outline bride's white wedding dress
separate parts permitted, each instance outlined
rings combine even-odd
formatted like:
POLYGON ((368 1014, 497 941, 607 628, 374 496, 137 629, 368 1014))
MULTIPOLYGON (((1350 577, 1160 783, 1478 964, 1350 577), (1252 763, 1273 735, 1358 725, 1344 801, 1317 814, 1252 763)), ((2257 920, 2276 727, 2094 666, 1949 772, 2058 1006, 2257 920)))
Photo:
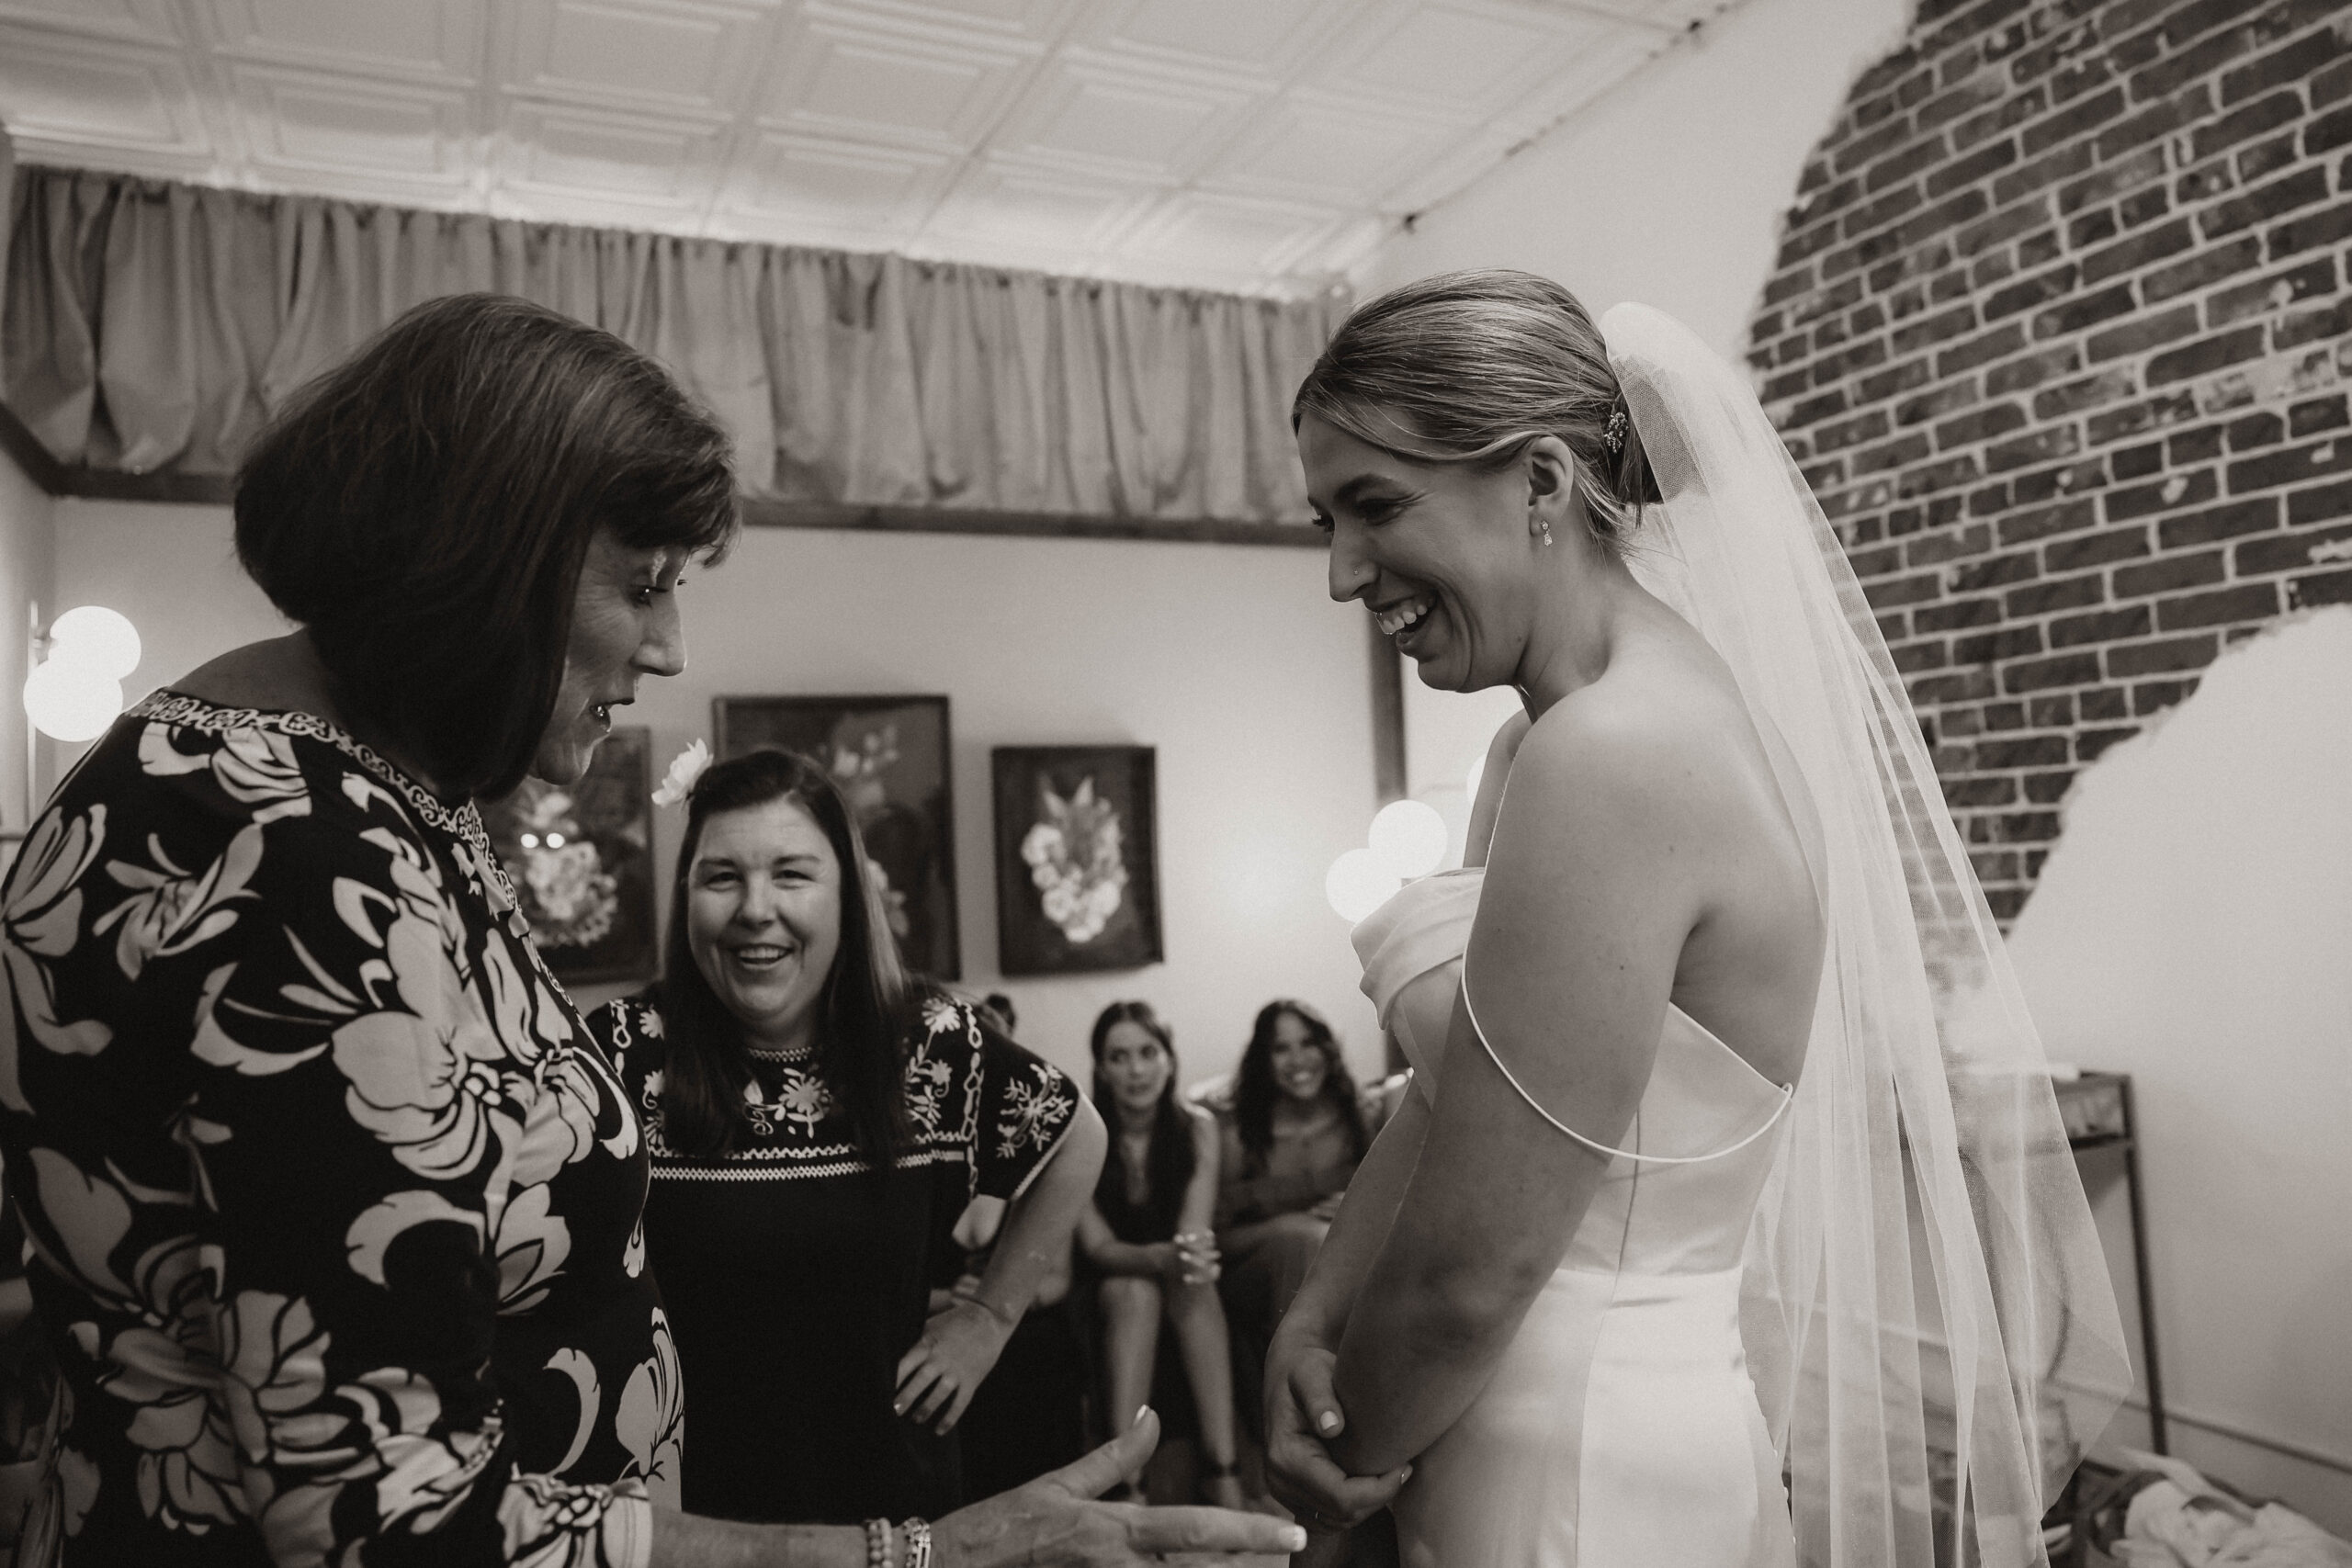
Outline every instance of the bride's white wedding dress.
MULTIPOLYGON (((1628 563, 1724 660, 1767 747, 1783 799, 1814 802, 1805 853, 1826 918, 1827 950, 1800 1084, 1784 1093, 1688 1016, 1669 1011, 1639 1111, 1569 1247, 1479 1397, 1422 1456, 1395 1510, 1408 1568, 1931 1568, 1965 1561, 1999 1568, 2045 1564, 2041 1513, 2132 1382, 2104 1258, 2052 1093, 2042 1051, 1880 626, 1816 502, 1741 374, 1660 312, 1621 304, 1600 323, 1628 412, 1665 499, 1644 509, 1628 563)), ((1433 1104, 1483 874, 1466 870, 1413 883, 1357 930, 1366 982, 1433 1104)))
MULTIPOLYGON (((1420 1457, 1394 1509, 1406 1568, 1780 1568, 1793 1562, 1792 1526, 1776 1451, 1746 1364, 1739 1326, 1743 1255, 1751 1220, 1781 1146, 1789 1096, 1687 1014, 1669 1009, 1652 1074, 1622 1151, 1617 1151, 1559 1267, 1531 1308, 1484 1391, 1453 1428, 1420 1457)), ((1484 874, 1469 868, 1415 882, 1356 929, 1366 988, 1416 1070, 1415 1085, 1431 1096, 1484 874), (1437 969, 1441 983, 1411 985, 1437 969)))

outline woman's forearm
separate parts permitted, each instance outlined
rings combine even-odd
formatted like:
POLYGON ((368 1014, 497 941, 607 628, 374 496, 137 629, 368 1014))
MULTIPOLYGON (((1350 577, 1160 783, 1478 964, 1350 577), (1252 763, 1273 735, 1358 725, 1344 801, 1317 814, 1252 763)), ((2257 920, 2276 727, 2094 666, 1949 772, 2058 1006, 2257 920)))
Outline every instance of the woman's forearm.
POLYGON ((1428 1107, 1416 1091, 1411 1092, 1384 1129, 1357 1169, 1341 1206, 1277 1333, 1337 1345, 1363 1283, 1378 1259, 1418 1161, 1428 1125, 1428 1107))
POLYGON ((1009 1324, 1016 1324, 1034 1303, 1040 1283, 1053 1274, 1068 1257, 1073 1234, 1100 1173, 1108 1139, 1100 1117, 1091 1105, 1080 1100, 1077 1116, 1057 1147, 1026 1190, 1012 1202, 980 1280, 975 1299, 1009 1324))
POLYGON ((866 1562, 865 1531, 859 1527, 746 1524, 696 1516, 666 1507, 654 1507, 650 1568, 862 1568, 866 1562))
POLYGON ((1530 1297, 1506 1283, 1466 1290, 1455 1283, 1473 1270, 1448 1267, 1440 1248, 1423 1245, 1387 1248, 1368 1277, 1340 1343, 1333 1389, 1349 1422, 1345 1434, 1332 1445, 1333 1458, 1351 1475, 1379 1474, 1415 1458, 1453 1425, 1482 1391, 1523 1319, 1530 1297), (1401 1251, 1428 1259, 1419 1265, 1396 1256, 1401 1251))

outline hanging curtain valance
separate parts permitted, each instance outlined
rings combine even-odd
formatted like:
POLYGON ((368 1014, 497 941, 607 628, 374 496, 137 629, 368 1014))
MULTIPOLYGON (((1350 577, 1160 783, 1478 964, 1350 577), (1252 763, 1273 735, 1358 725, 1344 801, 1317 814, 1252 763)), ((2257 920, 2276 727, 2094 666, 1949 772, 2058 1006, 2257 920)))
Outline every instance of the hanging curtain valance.
POLYGON ((612 332, 662 360, 733 429, 746 492, 786 502, 1114 518, 1304 523, 1307 508, 1288 424, 1288 400, 1343 312, 1340 300, 1274 301, 865 254, 578 228, 300 197, 257 195, 121 175, 20 166, 15 174, 0 328, 0 397, 62 465, 138 474, 226 475, 269 412, 291 390, 415 303, 447 293, 488 289, 527 297, 612 332))

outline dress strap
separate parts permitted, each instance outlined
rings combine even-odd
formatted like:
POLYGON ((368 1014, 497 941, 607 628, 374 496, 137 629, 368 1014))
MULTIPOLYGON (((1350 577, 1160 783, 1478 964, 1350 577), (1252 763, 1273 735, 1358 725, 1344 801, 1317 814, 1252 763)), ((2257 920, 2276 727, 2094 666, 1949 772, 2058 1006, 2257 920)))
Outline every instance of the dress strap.
POLYGON ((1505 1064, 1483 1031, 1471 1002, 1465 964, 1462 982, 1463 1005, 1479 1043, 1509 1084, 1538 1115, 1566 1135, 1599 1154, 1648 1164, 1690 1165, 1708 1162, 1738 1151, 1765 1134, 1775 1126, 1792 1099, 1792 1086, 1779 1086, 1781 1097, 1770 1116, 1745 1136, 1724 1148, 1704 1155, 1681 1156, 1646 1155, 1605 1145, 1580 1134, 1555 1116, 1532 1095, 1505 1064))

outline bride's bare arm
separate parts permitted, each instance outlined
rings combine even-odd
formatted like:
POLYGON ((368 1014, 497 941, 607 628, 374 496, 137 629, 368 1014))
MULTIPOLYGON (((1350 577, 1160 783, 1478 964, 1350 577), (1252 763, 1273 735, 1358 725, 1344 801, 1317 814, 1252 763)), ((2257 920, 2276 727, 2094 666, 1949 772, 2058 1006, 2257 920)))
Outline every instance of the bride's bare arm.
POLYGON ((1333 1461, 1327 1444, 1347 1429, 1347 1416, 1331 1393, 1331 1370, 1354 1298, 1378 1256, 1417 1161, 1429 1119, 1427 1103, 1418 1090, 1409 1092, 1360 1165, 1324 1243, 1269 1348, 1265 1384, 1268 1481, 1273 1493, 1305 1519, 1348 1525, 1387 1503, 1404 1478, 1399 1474, 1353 1480, 1333 1461))
POLYGON ((1356 1294, 1379 1255, 1418 1157, 1428 1124, 1429 1108, 1419 1092, 1408 1089, 1403 1102, 1377 1137, 1350 1183, 1336 1216, 1276 1334, 1337 1346, 1356 1294))
MULTIPOLYGON (((1681 951, 1709 875, 1703 773, 1682 734, 1622 705, 1563 702, 1524 741, 1502 813, 1465 966, 1466 983, 1491 1047, 1536 1101, 1577 1132, 1603 1145, 1620 1145, 1647 1081, 1681 951)), ((1335 1380, 1349 1427, 1333 1453, 1351 1473, 1372 1474, 1412 1459, 1451 1426, 1476 1396, 1575 1234, 1608 1160, 1552 1125, 1510 1084, 1457 1003, 1440 1095, 1409 1182, 1346 1323, 1335 1380)))

